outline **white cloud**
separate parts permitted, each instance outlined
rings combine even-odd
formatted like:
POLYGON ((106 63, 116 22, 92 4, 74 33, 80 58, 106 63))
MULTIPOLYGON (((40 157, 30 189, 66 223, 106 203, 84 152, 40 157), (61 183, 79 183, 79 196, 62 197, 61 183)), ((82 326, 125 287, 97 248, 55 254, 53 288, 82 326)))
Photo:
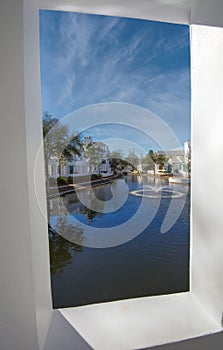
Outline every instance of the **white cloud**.
POLYGON ((65 13, 59 21, 59 29, 58 46, 62 48, 57 50, 56 58, 51 54, 52 63, 55 67, 54 74, 55 82, 50 82, 49 86, 55 84, 53 91, 55 95, 51 97, 55 106, 67 111, 73 107, 78 108, 85 105, 111 101, 117 101, 137 104, 149 109, 162 117, 170 123, 174 123, 177 130, 176 117, 180 116, 187 121, 189 93, 189 75, 187 67, 183 70, 176 69, 171 71, 159 65, 159 55, 165 55, 165 51, 174 53, 188 44, 187 33, 173 41, 162 33, 150 32, 150 28, 146 31, 137 31, 131 35, 131 39, 121 43, 121 34, 125 27, 124 22, 119 18, 110 17, 108 21, 102 16, 101 21, 95 21, 95 17, 79 14, 65 13))
POLYGON ((186 30, 185 33, 174 40, 169 41, 164 44, 164 49, 168 52, 173 52, 178 49, 181 49, 189 45, 188 37, 188 33, 186 30))

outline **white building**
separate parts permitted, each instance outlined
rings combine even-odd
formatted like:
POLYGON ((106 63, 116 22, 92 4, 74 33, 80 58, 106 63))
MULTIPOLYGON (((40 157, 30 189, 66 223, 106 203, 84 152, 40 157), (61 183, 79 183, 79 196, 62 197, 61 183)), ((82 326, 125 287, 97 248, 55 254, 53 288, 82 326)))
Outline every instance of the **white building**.
POLYGON ((83 145, 84 149, 88 146, 88 145, 93 143, 93 140, 91 136, 85 136, 84 139, 84 147, 83 145))
POLYGON ((49 177, 54 178, 61 176, 67 177, 72 176, 76 174, 82 175, 90 173, 90 170, 89 165, 85 158, 83 157, 74 156, 72 161, 66 162, 64 166, 60 166, 58 159, 55 157, 50 158, 48 161, 48 169, 49 177))
POLYGON ((110 154, 109 147, 105 144, 101 142, 93 142, 92 136, 86 136, 84 140, 83 148, 81 156, 74 155, 72 161, 67 161, 62 167, 59 163, 58 159, 55 157, 51 157, 48 161, 48 172, 50 178, 56 178, 60 176, 68 177, 73 176, 84 175, 92 173, 97 174, 107 174, 111 175, 111 165, 109 161, 110 154))
MULTIPOLYGON (((180 150, 160 151, 156 153, 163 155, 168 158, 167 159, 166 163, 164 165, 163 169, 166 170, 176 176, 182 176, 186 177, 189 176, 190 170, 191 149, 191 145, 189 140, 188 140, 184 142, 184 150, 180 150)), ((158 165, 156 168, 156 173, 159 173, 160 170, 158 165)))

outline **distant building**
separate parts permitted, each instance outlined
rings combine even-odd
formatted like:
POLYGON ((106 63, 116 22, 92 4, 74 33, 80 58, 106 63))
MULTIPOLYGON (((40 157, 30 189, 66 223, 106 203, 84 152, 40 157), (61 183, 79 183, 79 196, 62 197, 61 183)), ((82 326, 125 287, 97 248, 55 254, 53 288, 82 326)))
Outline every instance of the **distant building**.
POLYGON ((48 162, 48 167, 49 177, 54 178, 61 176, 67 177, 72 176, 76 174, 81 174, 79 175, 87 174, 90 172, 89 165, 85 159, 81 157, 75 156, 74 156, 72 160, 73 161, 66 162, 64 166, 60 166, 59 163, 58 159, 55 157, 50 158, 48 162))
POLYGON ((93 143, 93 140, 91 136, 85 136, 84 139, 84 147, 85 149, 88 145, 93 143))
POLYGON ((183 176, 185 177, 189 175, 190 171, 191 148, 191 145, 189 140, 188 140, 184 142, 184 150, 180 150, 158 151, 157 153, 164 155, 167 159, 166 163, 164 165, 163 169, 166 170, 174 175, 183 176))
POLYGON ((83 147, 81 156, 74 155, 72 160, 65 162, 64 166, 60 166, 57 157, 51 157, 48 162, 49 177, 56 178, 60 176, 69 177, 69 176, 84 175, 93 173, 111 174, 111 167, 109 161, 107 160, 110 156, 110 152, 108 146, 102 142, 94 142, 91 136, 85 136, 84 139, 83 147))

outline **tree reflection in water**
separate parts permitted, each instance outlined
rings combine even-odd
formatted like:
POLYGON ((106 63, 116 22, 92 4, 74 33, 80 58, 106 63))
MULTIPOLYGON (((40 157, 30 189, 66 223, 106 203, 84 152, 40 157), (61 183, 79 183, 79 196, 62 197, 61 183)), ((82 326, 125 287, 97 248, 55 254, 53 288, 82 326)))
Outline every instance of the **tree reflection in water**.
POLYGON ((80 227, 72 225, 68 221, 66 216, 59 216, 53 230, 49 230, 49 244, 50 254, 51 274, 53 275, 58 274, 62 274, 66 266, 72 262, 73 258, 83 251, 83 247, 81 244, 83 241, 83 231, 80 227), (79 242, 79 244, 73 242, 75 234, 75 242, 79 242))
POLYGON ((78 195, 87 202, 89 207, 83 205, 77 198, 76 193, 72 193, 65 196, 56 197, 49 200, 50 220, 51 225, 49 225, 49 246, 50 250, 51 272, 52 276, 59 274, 62 275, 66 266, 72 263, 73 259, 79 255, 83 251, 84 235, 84 231, 81 225, 76 224, 69 215, 69 213, 77 213, 85 216, 87 222, 93 221, 95 217, 100 216, 105 210, 106 202, 111 196, 110 185, 105 186, 100 186, 93 189, 93 192, 87 188, 78 195), (100 198, 100 202, 97 206, 97 211, 93 210, 95 197, 100 198))
POLYGON ((94 221, 92 220, 97 216, 101 215, 101 214, 97 212, 86 207, 84 207, 84 211, 83 214, 85 214, 87 219, 90 221, 94 221))

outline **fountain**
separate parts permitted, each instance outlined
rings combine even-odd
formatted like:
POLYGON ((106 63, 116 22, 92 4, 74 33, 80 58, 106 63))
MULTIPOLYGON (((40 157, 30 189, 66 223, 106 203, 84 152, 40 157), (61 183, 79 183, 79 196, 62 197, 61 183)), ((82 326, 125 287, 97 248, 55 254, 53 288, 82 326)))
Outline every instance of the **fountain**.
POLYGON ((131 191, 130 194, 137 196, 149 198, 154 199, 161 199, 159 198, 165 199, 180 198, 186 195, 184 193, 167 188, 166 189, 167 186, 166 185, 162 186, 152 185, 146 186, 144 186, 143 189, 131 191))

